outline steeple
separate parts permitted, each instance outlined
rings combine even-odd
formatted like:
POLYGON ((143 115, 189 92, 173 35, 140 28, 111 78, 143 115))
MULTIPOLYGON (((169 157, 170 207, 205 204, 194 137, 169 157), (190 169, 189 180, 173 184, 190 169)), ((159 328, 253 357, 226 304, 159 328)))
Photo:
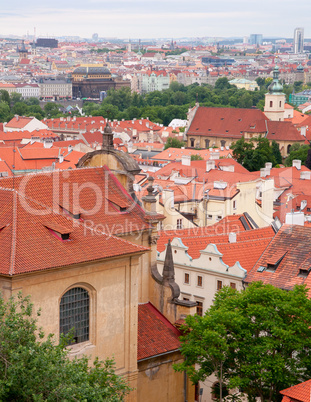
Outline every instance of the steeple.
POLYGON ((285 107, 286 97, 283 91, 283 87, 279 80, 279 75, 280 73, 279 68, 276 63, 273 73, 273 79, 272 83, 268 86, 268 93, 265 94, 265 100, 264 113, 270 120, 275 121, 284 121, 285 107))
POLYGON ((174 281, 175 277, 174 266, 172 251, 170 240, 169 238, 166 250, 165 260, 163 270, 163 274, 162 274, 164 283, 165 281, 167 282, 174 281))
POLYGON ((279 81, 279 68, 276 63, 274 70, 273 71, 273 80, 271 84, 269 85, 268 89, 270 94, 278 94, 282 93, 283 89, 283 87, 281 83, 279 81))
POLYGON ((113 140, 113 134, 112 129, 109 124, 108 119, 106 125, 104 129, 103 136, 103 140, 102 149, 114 149, 113 140))

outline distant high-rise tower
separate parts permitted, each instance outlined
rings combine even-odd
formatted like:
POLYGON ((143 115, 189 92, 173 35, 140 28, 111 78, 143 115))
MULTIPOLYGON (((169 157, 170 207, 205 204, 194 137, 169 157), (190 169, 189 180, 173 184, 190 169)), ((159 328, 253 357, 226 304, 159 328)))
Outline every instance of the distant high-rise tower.
POLYGON ((95 32, 92 36, 92 41, 94 42, 98 42, 98 34, 96 33, 95 32))
POLYGON ((304 47, 304 28, 296 28, 294 32, 293 51, 295 54, 302 53, 303 53, 304 47))
POLYGON ((263 35, 261 34, 251 34, 249 38, 249 43, 252 45, 261 45, 263 40, 263 35))

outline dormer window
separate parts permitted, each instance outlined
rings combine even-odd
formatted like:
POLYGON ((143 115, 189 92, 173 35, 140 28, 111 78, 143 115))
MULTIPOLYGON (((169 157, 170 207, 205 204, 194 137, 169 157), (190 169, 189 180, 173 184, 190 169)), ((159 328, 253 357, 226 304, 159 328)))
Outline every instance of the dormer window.
POLYGON ((63 211, 65 215, 69 216, 74 219, 81 219, 81 213, 76 211, 75 213, 70 211, 61 205, 60 206, 63 211))
POLYGON ((55 222, 48 222, 43 225, 54 235, 54 236, 60 240, 65 241, 71 240, 70 239, 70 234, 72 231, 73 230, 69 228, 59 224, 55 222))
POLYGON ((266 271, 269 272, 275 272, 278 267, 286 254, 287 253, 282 252, 281 253, 277 253, 267 261, 267 266, 266 271))
POLYGON ((299 269, 298 277, 307 278, 311 268, 309 270, 305 269, 299 269))

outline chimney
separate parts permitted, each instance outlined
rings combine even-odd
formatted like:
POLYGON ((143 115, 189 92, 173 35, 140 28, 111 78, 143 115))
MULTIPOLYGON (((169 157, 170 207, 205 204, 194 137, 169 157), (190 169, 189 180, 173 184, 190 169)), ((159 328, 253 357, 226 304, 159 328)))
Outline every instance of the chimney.
POLYGON ((296 167, 298 169, 296 170, 301 170, 301 160, 296 160, 298 159, 292 161, 292 167, 296 167))
POLYGON ((162 194, 162 198, 164 205, 165 209, 168 210, 173 209, 174 207, 174 191, 170 189, 163 189, 162 194))
POLYGON ((234 232, 230 232, 229 235, 229 243, 236 243, 237 241, 237 234, 234 232))
POLYGON ((301 171, 300 174, 300 179, 303 180, 310 180, 311 178, 311 171, 301 171))
POLYGON ((301 135, 305 136, 306 138, 306 126, 302 126, 301 129, 301 135))
POLYGON ((304 213, 299 211, 300 212, 291 212, 286 214, 285 223, 285 224, 294 225, 304 226, 305 219, 304 214, 304 213))
POLYGON ((270 175, 272 167, 272 163, 271 162, 267 162, 266 164, 265 162, 265 168, 267 172, 267 175, 270 175))
POLYGON ((261 168, 260 171, 260 177, 264 178, 265 177, 270 175, 270 170, 265 167, 266 168, 261 168))
POLYGON ((62 154, 60 154, 58 160, 59 158, 59 163, 63 163, 64 161, 64 155, 62 154))
POLYGON ((208 171, 213 170, 215 169, 215 161, 213 160, 207 160, 206 163, 206 172, 210 172, 208 171))
POLYGON ((182 161, 181 159, 182 165, 187 166, 191 166, 191 156, 189 155, 182 155, 182 161))

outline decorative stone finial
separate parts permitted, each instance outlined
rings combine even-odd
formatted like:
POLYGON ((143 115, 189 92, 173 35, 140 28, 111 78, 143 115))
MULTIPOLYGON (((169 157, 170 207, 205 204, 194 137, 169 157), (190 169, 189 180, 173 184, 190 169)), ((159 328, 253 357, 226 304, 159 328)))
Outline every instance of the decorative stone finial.
POLYGON ((109 124, 108 119, 103 133, 103 141, 102 148, 105 149, 114 149, 113 142, 113 136, 112 129, 109 124))

